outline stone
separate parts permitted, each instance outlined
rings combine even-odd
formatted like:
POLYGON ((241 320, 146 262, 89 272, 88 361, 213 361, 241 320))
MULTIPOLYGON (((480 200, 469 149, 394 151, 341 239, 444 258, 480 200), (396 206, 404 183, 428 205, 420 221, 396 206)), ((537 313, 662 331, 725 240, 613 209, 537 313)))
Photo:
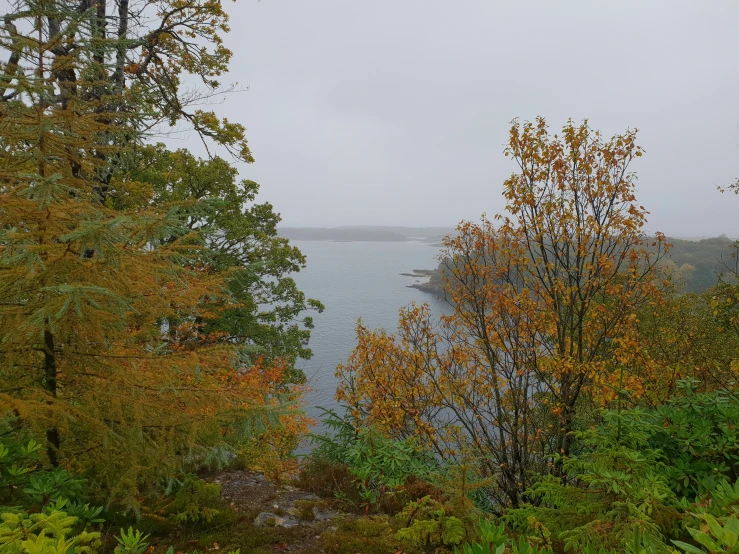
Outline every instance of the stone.
POLYGON ((294 516, 290 515, 279 516, 269 512, 261 512, 256 517, 253 524, 258 527, 273 527, 292 528, 298 525, 299 521, 294 516))
POLYGON ((323 510, 317 506, 313 506, 314 519, 316 522, 320 522, 327 521, 337 516, 339 513, 328 509, 323 510))

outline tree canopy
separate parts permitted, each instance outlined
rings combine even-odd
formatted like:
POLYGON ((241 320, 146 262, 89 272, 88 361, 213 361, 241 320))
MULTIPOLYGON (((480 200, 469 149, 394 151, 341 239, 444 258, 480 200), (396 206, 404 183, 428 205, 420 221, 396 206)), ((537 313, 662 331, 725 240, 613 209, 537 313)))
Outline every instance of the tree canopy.
POLYGON ((221 157, 199 160, 184 150, 173 152, 145 141, 154 128, 188 122, 203 140, 251 162, 242 126, 187 107, 203 95, 182 92, 181 79, 190 72, 213 94, 231 55, 222 45, 227 19, 220 2, 146 2, 142 5, 108 1, 22 0, 5 15, 0 45, 9 56, 1 71, 0 117, 0 405, 25 427, 46 438, 47 461, 85 474, 108 496, 136 507, 138 492, 188 470, 242 455, 258 465, 283 463, 306 424, 299 407, 301 375, 294 369, 295 359, 311 355, 304 346, 312 322, 303 312, 323 307, 302 294, 288 275, 305 265, 301 253, 275 234, 279 216, 268 203, 256 203, 257 183, 237 180, 236 171, 221 157))

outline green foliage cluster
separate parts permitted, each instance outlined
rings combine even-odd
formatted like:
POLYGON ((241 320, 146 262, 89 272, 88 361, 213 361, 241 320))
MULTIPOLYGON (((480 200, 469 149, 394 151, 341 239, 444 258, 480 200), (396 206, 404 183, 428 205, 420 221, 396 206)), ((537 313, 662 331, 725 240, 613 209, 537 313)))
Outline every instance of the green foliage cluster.
POLYGON ((516 530, 526 534, 544 529, 568 551, 581 551, 588 547, 622 551, 637 538, 657 551, 666 551, 671 541, 697 535, 692 525, 706 526, 709 520, 731 526, 730 520, 739 510, 739 482, 737 478, 737 423, 739 415, 739 403, 730 391, 697 392, 698 382, 687 380, 680 383, 680 395, 667 403, 652 410, 635 409, 604 412, 602 423, 594 428, 576 433, 578 452, 561 460, 562 473, 543 476, 525 493, 526 503, 518 508, 505 511, 505 520, 516 530))
POLYGON ((2 513, 0 525, 0 554, 70 554, 70 552, 78 552, 82 554, 94 554, 101 544, 100 533, 95 531, 89 531, 84 528, 79 529, 78 518, 59 510, 53 509, 43 512, 30 514, 22 511, 2 513))
POLYGON ((402 522, 402 526, 397 533, 398 538, 405 540, 418 545, 429 546, 433 544, 454 545, 458 544, 466 537, 466 530, 463 521, 452 515, 447 514, 443 505, 427 496, 409 503, 400 514, 396 515, 397 520, 402 522))
POLYGON ((173 481, 167 488, 160 499, 151 499, 143 509, 142 514, 155 520, 168 523, 173 527, 181 526, 202 527, 212 524, 216 521, 221 522, 229 518, 230 513, 221 499, 221 486, 217 483, 210 483, 193 475, 187 475, 181 480, 173 481))
POLYGON ((325 533, 321 537, 321 545, 326 552, 333 554, 384 554, 402 552, 409 554, 418 554, 424 551, 418 546, 402 540, 397 537, 397 532, 393 527, 390 520, 387 516, 372 515, 359 518, 348 519, 338 522, 336 528, 325 533))
POLYGON ((100 508, 91 509, 88 505, 79 503, 84 497, 84 480, 64 469, 59 467, 48 469, 43 467, 41 455, 43 449, 40 443, 24 434, 16 434, 11 431, 15 424, 9 419, 4 426, 4 435, 0 444, 0 509, 21 508, 39 510, 53 504, 66 507, 66 511, 71 512, 75 515, 95 519, 100 512, 100 508))
MULTIPOLYGON (((112 523, 105 518, 116 515, 104 512, 104 508, 81 502, 88 494, 86 481, 61 468, 46 469, 42 463, 40 443, 31 438, 15 435, 6 429, 0 448, 0 554, 94 554, 102 550, 101 527, 112 523)), ((193 476, 188 477, 172 486, 163 504, 156 506, 157 511, 164 514, 174 524, 180 526, 212 523, 216 517, 221 516, 224 506, 220 499, 220 485, 208 483, 193 476)), ((144 554, 149 548, 148 536, 130 526, 116 537, 115 554, 144 554)), ((170 547, 167 554, 174 554, 174 549, 170 547)), ((151 515, 150 507, 143 514, 151 515)))
POLYGON ((671 527, 679 517, 677 510, 678 498, 669 486, 660 451, 651 446, 649 440, 658 428, 644 416, 640 409, 621 413, 609 412, 604 415, 604 423, 595 429, 576 433, 582 450, 580 454, 563 459, 562 472, 567 478, 563 479, 555 475, 545 475, 529 489, 526 496, 530 501, 519 508, 506 511, 506 519, 516 528, 525 532, 531 529, 532 521, 541 524, 562 540, 567 550, 580 550, 589 545, 597 548, 616 549, 635 533, 640 533, 657 542, 663 542, 663 530, 671 527))
MULTIPOLYGON (((524 502, 516 508, 476 503, 479 490, 456 477, 462 469, 461 460, 443 466, 406 439, 392 439, 370 429, 359 429, 353 418, 328 411, 326 423, 336 434, 313 438, 318 443, 311 460, 346 468, 356 485, 388 486, 401 484, 415 475, 424 477, 444 490, 446 499, 423 497, 413 498, 391 519, 395 538, 424 549, 454 547, 463 554, 503 552, 534 554, 550 552, 637 553, 698 552, 733 552, 736 520, 739 515, 739 481, 737 470, 739 403, 731 389, 706 391, 694 378, 678 381, 676 397, 654 408, 623 408, 601 412, 598 423, 573 432, 573 448, 570 456, 554 456, 549 463, 558 470, 535 477, 523 496, 524 502), (483 518, 474 505, 498 513, 498 524, 483 518), (466 501, 449 502, 449 498, 463 490, 466 501), (404 466, 396 463, 398 456, 407 456, 404 466)), ((387 513, 382 503, 373 498, 373 510, 387 513)))
MULTIPOLYGON (((480 520, 475 528, 476 539, 461 545, 461 549, 455 548, 455 554, 503 554, 507 552, 513 554, 550 554, 554 551, 547 535, 543 538, 520 535, 516 538, 511 536, 504 523, 497 524, 488 520, 480 520)), ((660 552, 669 552, 677 554, 677 550, 662 544, 654 542, 646 536, 637 531, 630 535, 624 545, 624 550, 630 554, 654 554, 660 552)), ((581 554, 615 554, 620 551, 594 547, 589 544, 583 548, 576 551, 581 554)))
POLYGON ((692 500, 715 489, 720 483, 737 481, 739 476, 739 405, 736 394, 727 390, 699 393, 697 381, 686 380, 681 383, 681 394, 654 410, 650 415, 659 428, 650 439, 650 444, 658 448, 665 463, 664 474, 671 489, 678 494, 692 500))
MULTIPOLYGON (((150 546, 148 534, 144 534, 140 531, 130 527, 127 529, 121 529, 119 535, 115 537, 117 544, 114 554, 143 554, 149 550, 150 546)), ((167 549, 166 554, 175 554, 175 548, 171 546, 167 549)), ((227 551, 227 554, 239 554, 240 550, 235 550, 227 551)), ((191 554, 200 554, 197 550, 191 554)))
POLYGON ((312 435, 316 448, 312 455, 313 459, 317 459, 344 465, 354 477, 360 489, 360 497, 367 512, 386 496, 394 494, 402 490, 409 478, 420 479, 428 478, 439 467, 433 457, 421 448, 414 438, 395 440, 372 428, 359 428, 350 414, 340 415, 336 410, 324 410, 325 416, 323 423, 334 433, 329 435, 312 435))
POLYGON ((711 514, 700 514, 700 519, 705 525, 706 530, 700 529, 689 528, 688 530, 693 538, 703 549, 693 545, 680 541, 673 541, 673 543, 686 552, 690 554, 704 554, 706 551, 712 554, 717 553, 734 553, 739 552, 739 518, 735 515, 731 515, 722 522, 718 520, 711 514))
POLYGON ((202 522, 210 523, 220 512, 221 504, 220 500, 221 486, 216 483, 208 483, 202 480, 189 476, 173 496, 173 500, 170 510, 175 520, 180 523, 191 522, 195 523, 202 522))
MULTIPOLYGON (((202 259, 213 271, 227 275, 233 305, 208 321, 205 332, 224 334, 231 341, 247 347, 247 351, 271 357, 288 357, 293 364, 297 358, 310 358, 312 352, 306 347, 314 321, 307 313, 323 311, 323 305, 300 291, 291 275, 305 266, 305 256, 285 238, 278 236, 277 226, 281 218, 269 202, 257 203, 259 184, 250 180, 239 180, 236 168, 223 158, 199 159, 183 148, 172 152, 161 144, 145 146, 126 153, 123 163, 127 170, 121 184, 111 196, 110 202, 119 210, 132 209, 143 202, 155 206, 178 206, 185 222, 178 233, 167 237, 165 241, 171 242, 197 230, 196 242, 202 259)), ((305 377, 291 365, 290 380, 303 381, 305 377)))
POLYGON ((104 522, 102 507, 91 506, 81 501, 86 495, 84 480, 61 468, 45 469, 41 462, 42 445, 18 430, 17 421, 5 420, 3 427, 2 440, 0 444, 0 554, 68 554, 75 552, 86 554, 94 554, 101 545, 101 534, 93 528, 104 522))
POLYGON ((549 546, 541 546, 535 542, 533 543, 522 536, 516 541, 509 539, 504 524, 497 525, 490 521, 480 520, 476 526, 475 530, 477 537, 477 541, 464 543, 461 550, 455 548, 455 554, 502 554, 508 550, 514 554, 551 554, 552 550, 549 546))

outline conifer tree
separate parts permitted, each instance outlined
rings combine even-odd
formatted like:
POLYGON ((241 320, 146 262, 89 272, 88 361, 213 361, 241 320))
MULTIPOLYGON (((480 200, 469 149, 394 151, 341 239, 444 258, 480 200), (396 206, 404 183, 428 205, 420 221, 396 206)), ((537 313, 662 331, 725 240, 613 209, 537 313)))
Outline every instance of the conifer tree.
POLYGON ((221 309, 235 305, 223 279, 205 266, 197 233, 187 227, 187 203, 165 203, 117 211, 110 206, 109 186, 126 149, 140 140, 142 121, 156 106, 145 87, 115 87, 108 64, 128 41, 106 40, 100 6, 76 5, 57 0, 23 0, 4 20, 3 48, 10 53, 0 83, 0 408, 13 412, 23 425, 46 436, 48 462, 86 473, 102 490, 134 507, 139 490, 194 464, 210 462, 227 452, 270 439, 274 452, 283 453, 293 435, 304 422, 292 403, 299 389, 282 385, 288 364, 278 360, 248 359, 234 344, 201 332, 203 322, 221 309), (270 425, 275 431, 270 437, 263 432, 270 425))

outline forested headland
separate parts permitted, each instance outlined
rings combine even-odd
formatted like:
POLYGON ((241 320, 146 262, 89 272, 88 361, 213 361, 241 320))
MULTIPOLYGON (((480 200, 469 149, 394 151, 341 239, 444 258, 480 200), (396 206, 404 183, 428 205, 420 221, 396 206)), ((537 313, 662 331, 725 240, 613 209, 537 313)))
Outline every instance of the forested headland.
MULTIPOLYGON (((670 245, 669 251, 661 261, 670 271, 674 284, 680 291, 688 293, 702 293, 717 285, 723 279, 731 279, 736 273, 736 242, 723 235, 718 237, 695 239, 682 239, 671 237, 666 237, 670 245)), ((450 263, 449 259, 443 259, 430 276, 428 282, 413 286, 427 292, 443 296, 445 280, 443 273, 450 263)))
MULTIPOLYGON (((337 370, 340 410, 325 413, 326 434, 312 435, 304 409, 305 377, 296 362, 310 358, 309 338, 322 303, 303 294, 292 277, 307 263, 299 249, 278 233, 279 214, 253 181, 240 178, 235 164, 253 162, 243 123, 221 118, 206 104, 233 89, 220 85, 234 56, 223 44, 229 18, 220 0, 163 0, 141 6, 124 0, 20 0, 9 7, 0 24, 0 366, 0 554, 141 554, 186 552, 477 553, 736 553, 739 542, 739 291, 735 243, 724 238, 688 243, 645 231, 648 212, 637 200, 634 172, 643 153, 635 129, 606 137, 587 122, 566 121, 555 133, 544 119, 512 122, 504 154, 512 161, 512 175, 500 185, 507 209, 489 218, 463 222, 442 241, 443 270, 437 278, 452 307, 448 315, 433 317, 427 305, 401 308, 396 332, 357 325, 355 351, 337 370), (184 127, 208 150, 203 158, 156 139, 184 127), (311 454, 299 458, 294 451, 305 440, 313 441, 311 454)), ((400 229, 381 231, 386 240, 412 239, 400 229)), ((353 228, 347 238, 380 231, 353 228)), ((728 202, 739 188, 727 186, 728 202)))

